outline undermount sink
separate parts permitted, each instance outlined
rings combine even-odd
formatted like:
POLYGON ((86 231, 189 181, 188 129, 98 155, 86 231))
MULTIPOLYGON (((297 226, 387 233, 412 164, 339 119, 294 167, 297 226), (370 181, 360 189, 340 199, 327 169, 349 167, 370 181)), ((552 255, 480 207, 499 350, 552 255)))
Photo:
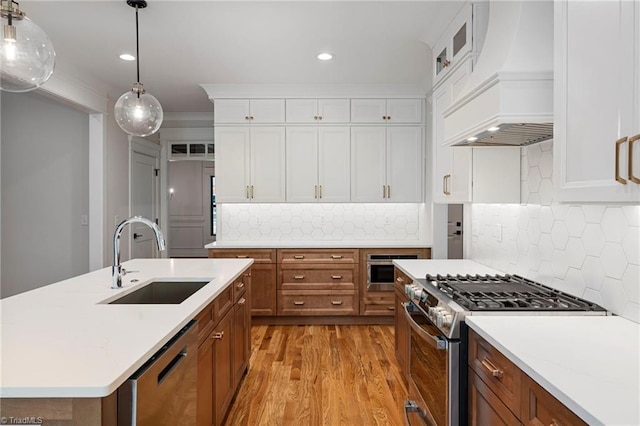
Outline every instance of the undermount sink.
POLYGON ((112 301, 107 304, 180 304, 211 281, 154 281, 141 288, 112 301))

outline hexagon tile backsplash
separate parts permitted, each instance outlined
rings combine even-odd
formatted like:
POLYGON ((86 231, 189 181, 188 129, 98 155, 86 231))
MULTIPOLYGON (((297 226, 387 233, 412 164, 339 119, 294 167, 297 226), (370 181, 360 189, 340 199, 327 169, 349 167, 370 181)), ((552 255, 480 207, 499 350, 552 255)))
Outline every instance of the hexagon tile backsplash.
POLYGON ((419 223, 423 223, 424 204, 395 204, 391 203, 369 204, 352 203, 344 204, 314 203, 302 204, 220 204, 218 213, 219 225, 218 241, 309 241, 314 240, 337 241, 346 240, 369 241, 373 240, 380 241, 419 240, 421 231, 419 223))
POLYGON ((597 303, 616 314, 640 323, 640 205, 604 205, 598 204, 576 205, 560 204, 554 200, 552 177, 552 140, 526 147, 522 149, 521 205, 473 204, 471 208, 472 232, 470 252, 471 259, 503 271, 523 275, 547 285, 597 303))

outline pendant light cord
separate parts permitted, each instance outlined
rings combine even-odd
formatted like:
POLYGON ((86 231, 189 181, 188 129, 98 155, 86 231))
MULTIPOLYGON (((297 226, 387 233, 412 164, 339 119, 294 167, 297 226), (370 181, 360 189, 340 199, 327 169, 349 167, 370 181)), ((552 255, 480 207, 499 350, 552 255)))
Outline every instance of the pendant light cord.
MULTIPOLYGON (((138 18, 138 7, 136 4, 135 8, 136 12, 136 55, 137 77, 137 82, 140 83, 140 66, 139 49, 138 18)), ((138 99, 140 97, 140 93, 138 90, 137 95, 138 99)))

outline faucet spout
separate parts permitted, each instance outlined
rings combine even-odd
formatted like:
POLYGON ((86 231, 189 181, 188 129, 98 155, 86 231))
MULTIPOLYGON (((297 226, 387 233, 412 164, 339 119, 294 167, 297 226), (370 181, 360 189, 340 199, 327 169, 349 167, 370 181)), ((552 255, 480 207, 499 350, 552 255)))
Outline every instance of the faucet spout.
POLYGON ((120 238, 125 226, 131 223, 141 223, 146 225, 152 229, 154 233, 159 252, 165 250, 166 246, 163 234, 161 230, 157 224, 149 219, 139 216, 134 216, 123 221, 116 227, 113 239, 113 259, 114 259, 112 267, 112 288, 115 289, 122 287, 122 269, 120 261, 120 238))

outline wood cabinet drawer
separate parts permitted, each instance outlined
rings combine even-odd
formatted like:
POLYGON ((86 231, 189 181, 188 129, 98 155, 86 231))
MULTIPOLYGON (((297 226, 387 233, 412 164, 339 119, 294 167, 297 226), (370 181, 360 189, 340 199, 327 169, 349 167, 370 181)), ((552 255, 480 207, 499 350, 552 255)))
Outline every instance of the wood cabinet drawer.
POLYGON ((276 259, 276 249, 209 249, 209 258, 253 258, 255 263, 275 263, 276 259))
POLYGON ((469 415, 468 424, 471 426, 476 426, 493 425, 497 426, 504 425, 522 425, 518 419, 478 376, 470 367, 468 374, 469 380, 469 415))
POLYGON ((394 267, 394 269, 395 280, 394 286, 403 293, 405 290, 405 285, 410 284, 414 281, 409 277, 406 274, 396 267, 394 267))
POLYGON ((250 272, 247 271, 240 277, 236 279, 232 285, 233 289, 233 302, 236 303, 246 292, 248 285, 248 280, 250 280, 250 272))
POLYGON ((564 405, 527 375, 522 372, 522 420, 524 424, 563 426, 568 425, 585 425, 587 424, 583 421, 564 405))
POLYGON ((346 263, 351 264, 358 263, 358 249, 280 249, 277 254, 278 258, 278 262, 284 263, 293 263, 297 262, 302 263, 337 263, 335 264, 346 263))
POLYGON ((226 288, 214 299, 213 306, 213 320, 216 324, 230 309, 234 305, 234 300, 233 295, 234 285, 232 284, 226 288))
POLYGON ((393 316, 395 313, 395 298, 394 293, 390 292, 390 297, 364 297, 362 300, 361 311, 361 315, 370 316, 393 316))
POLYGON ((283 291, 279 291, 278 298, 278 315, 357 315, 358 311, 357 298, 357 292, 353 291, 283 291))
POLYGON ((469 330, 469 354, 468 361, 470 367, 479 377, 505 404, 518 418, 520 418, 521 372, 517 366, 516 366, 485 340, 472 330, 469 330))
POLYGON ((329 269, 283 269, 281 271, 281 279, 279 282, 279 289, 284 290, 356 290, 354 269, 337 269, 333 268, 329 269))

